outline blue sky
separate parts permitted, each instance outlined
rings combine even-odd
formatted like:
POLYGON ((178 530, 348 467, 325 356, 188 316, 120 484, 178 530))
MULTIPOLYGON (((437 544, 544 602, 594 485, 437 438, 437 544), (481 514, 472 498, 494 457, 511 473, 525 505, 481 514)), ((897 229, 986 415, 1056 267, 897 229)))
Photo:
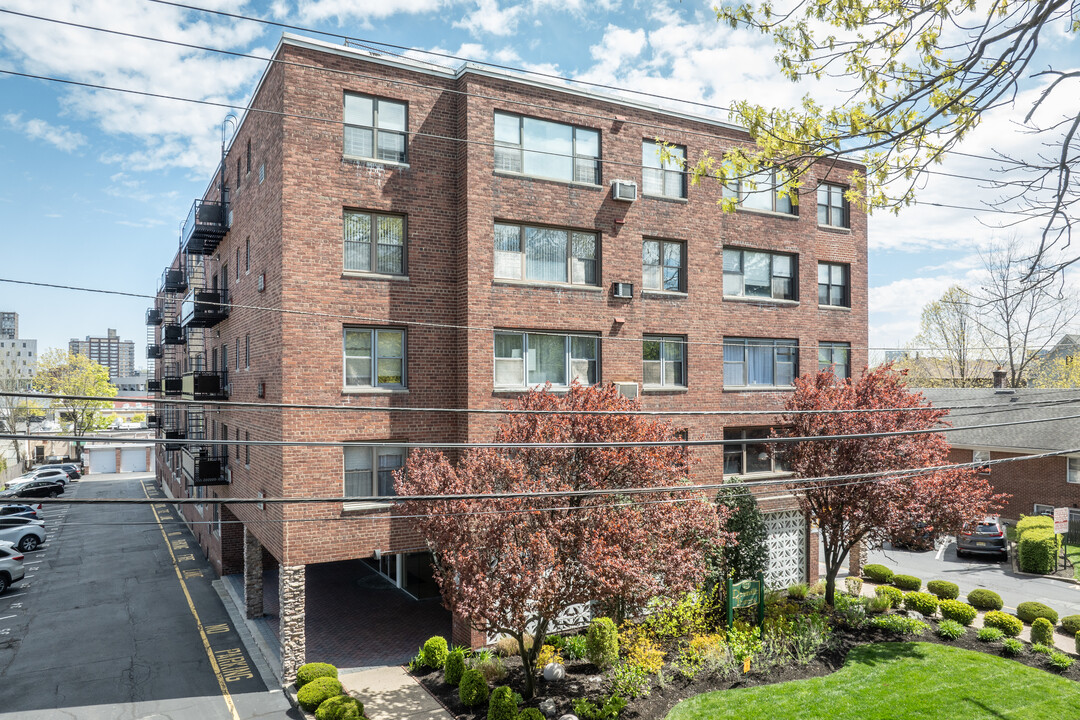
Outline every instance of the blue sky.
MULTIPOLYGON (((0 277, 153 294, 160 273, 175 252, 180 226, 193 199, 203 192, 218 157, 223 108, 144 98, 0 75, 0 277)), ((796 86, 778 77, 768 40, 718 25, 708 3, 690 0, 680 3, 561 0, 280 0, 268 1, 190 0, 191 4, 365 39, 376 40, 718 104, 749 98, 780 106, 794 104, 808 89, 833 98, 837 88, 796 86)), ((221 102, 245 103, 264 67, 262 62, 121 37, 0 12, 0 69, 221 102)), ((895 215, 876 213, 870 222, 870 347, 891 347, 908 342, 917 331, 919 310, 955 282, 978 283, 980 268, 979 250, 1011 233, 993 226, 1005 217, 923 205, 895 215)), ((0 9, 266 57, 270 55, 281 29, 143 0, 0 0, 0 9)), ((41 350, 114 327, 137 344, 140 364, 145 335, 143 313, 150 301, 0 283, 0 309, 19 311, 22 336, 38 339, 41 350)), ((1016 107, 996 112, 963 146, 968 153, 989 155, 990 148, 1029 151, 1038 141, 1017 131, 1012 123, 1029 107, 1022 95, 1016 107)), ((919 197, 944 204, 974 207, 990 195, 976 182, 932 175, 919 197)), ((1044 44, 1042 63, 1061 69, 1080 66, 1080 52, 1073 37, 1050 36, 1044 44)), ((990 162, 958 157, 939 169, 963 175, 990 177, 990 162)), ((1049 118, 1076 110, 1049 106, 1049 118)), ((1030 238, 1038 229, 1033 224, 1015 231, 1030 238)))

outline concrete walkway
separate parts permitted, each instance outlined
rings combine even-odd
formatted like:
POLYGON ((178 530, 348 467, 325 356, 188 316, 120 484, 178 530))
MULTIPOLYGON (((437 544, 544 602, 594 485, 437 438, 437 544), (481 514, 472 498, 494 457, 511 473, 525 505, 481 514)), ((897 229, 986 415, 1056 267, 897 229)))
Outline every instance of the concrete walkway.
POLYGON ((370 720, 453 720, 454 715, 449 712, 400 666, 388 666, 341 673, 339 679, 348 691, 353 691, 364 704, 365 714, 370 720))

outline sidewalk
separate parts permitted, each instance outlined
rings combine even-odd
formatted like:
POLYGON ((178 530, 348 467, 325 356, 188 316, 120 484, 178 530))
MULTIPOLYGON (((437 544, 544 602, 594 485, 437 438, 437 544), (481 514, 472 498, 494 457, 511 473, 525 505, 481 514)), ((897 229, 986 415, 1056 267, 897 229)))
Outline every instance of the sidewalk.
POLYGON ((453 720, 454 715, 449 712, 400 666, 388 666, 342 673, 338 677, 347 691, 353 691, 364 705, 365 715, 371 720, 453 720))

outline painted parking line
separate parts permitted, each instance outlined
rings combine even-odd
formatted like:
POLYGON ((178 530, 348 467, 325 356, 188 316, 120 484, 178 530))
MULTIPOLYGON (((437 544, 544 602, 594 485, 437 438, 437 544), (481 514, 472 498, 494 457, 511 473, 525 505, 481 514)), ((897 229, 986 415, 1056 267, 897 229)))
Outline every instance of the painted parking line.
POLYGON ((14 618, 19 616, 15 615, 10 615, 8 616, 0 617, 0 620, 4 620, 14 618))

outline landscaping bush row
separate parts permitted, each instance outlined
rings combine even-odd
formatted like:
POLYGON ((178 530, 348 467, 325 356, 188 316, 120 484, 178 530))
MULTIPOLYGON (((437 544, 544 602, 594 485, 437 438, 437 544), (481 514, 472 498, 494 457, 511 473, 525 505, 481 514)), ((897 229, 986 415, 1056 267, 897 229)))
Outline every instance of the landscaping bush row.
POLYGON ((338 678, 338 671, 335 666, 325 663, 308 663, 298 668, 296 680, 298 704, 306 711, 315 713, 317 720, 365 720, 363 703, 347 694, 338 678))

